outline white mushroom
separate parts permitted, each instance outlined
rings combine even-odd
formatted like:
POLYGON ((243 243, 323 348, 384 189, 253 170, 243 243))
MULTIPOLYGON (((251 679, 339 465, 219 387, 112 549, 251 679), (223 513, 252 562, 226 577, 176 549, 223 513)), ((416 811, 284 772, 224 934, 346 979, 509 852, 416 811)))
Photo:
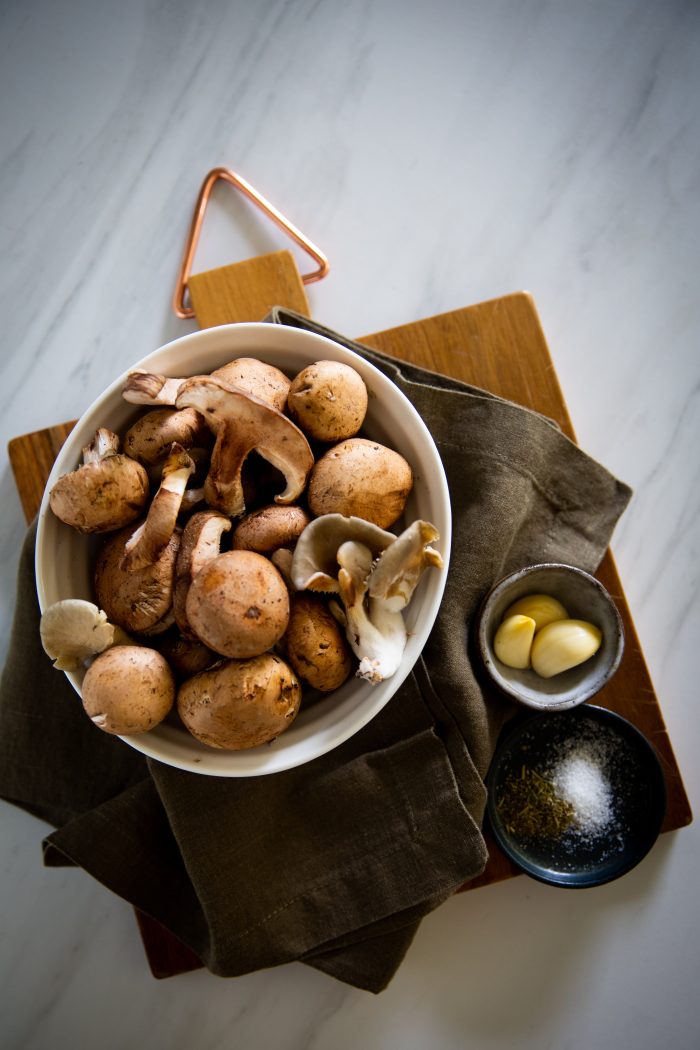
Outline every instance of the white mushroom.
POLYGON ((127 456, 119 453, 119 437, 104 428, 99 428, 91 444, 83 448, 83 464, 74 471, 62 476, 54 485, 50 494, 50 505, 53 512, 59 519, 82 533, 97 533, 116 530, 133 521, 140 515, 147 502, 149 493, 149 481, 144 467, 127 456))
POLYGON ((179 390, 176 403, 178 408, 194 407, 201 413, 216 436, 209 473, 205 483, 205 496, 209 506, 233 517, 243 515, 245 508, 241 471, 245 458, 254 450, 283 474, 286 482, 285 490, 275 497, 275 503, 293 503, 303 491, 314 460, 307 439, 291 420, 259 398, 231 387, 213 377, 195 377, 184 382, 179 390))
POLYGON ((385 607, 393 611, 399 611, 407 606, 425 569, 429 567, 443 568, 442 556, 431 546, 439 537, 437 529, 430 523, 418 519, 410 525, 381 555, 373 568, 368 581, 368 592, 371 599, 380 600, 385 607))
POLYGON ((151 504, 146 518, 130 537, 125 546, 122 568, 126 571, 142 569, 155 563, 168 544, 174 532, 188 479, 194 468, 194 463, 184 449, 175 442, 163 467, 161 484, 151 504))
POLYGON ((379 599, 371 599, 366 603, 369 576, 372 566, 372 555, 370 549, 355 541, 348 541, 336 552, 340 567, 338 578, 340 596, 343 602, 346 625, 346 635, 352 649, 360 661, 357 675, 373 684, 377 683, 393 675, 401 664, 407 638, 405 624, 401 612, 392 611, 379 599))
POLYGON ((338 568, 337 553, 342 544, 352 539, 369 548, 374 559, 396 541, 396 536, 362 518, 334 513, 321 516, 311 521, 302 532, 295 547, 292 563, 291 574, 294 585, 298 590, 309 590, 327 593, 338 593, 338 568))
POLYGON ((80 599, 64 599, 52 604, 43 612, 40 623, 40 636, 44 650, 53 661, 55 669, 67 671, 77 670, 93 657, 116 644, 124 644, 130 640, 122 629, 109 622, 106 613, 91 602, 80 599))

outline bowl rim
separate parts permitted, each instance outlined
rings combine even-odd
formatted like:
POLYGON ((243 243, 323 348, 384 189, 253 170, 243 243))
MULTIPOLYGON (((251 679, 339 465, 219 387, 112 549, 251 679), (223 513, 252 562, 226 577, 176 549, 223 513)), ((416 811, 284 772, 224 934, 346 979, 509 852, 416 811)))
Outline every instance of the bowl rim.
POLYGON ((503 693, 529 709, 545 713, 567 710, 576 707, 597 695, 617 672, 624 654, 625 642, 624 624, 618 608, 604 585, 593 575, 580 567, 564 562, 540 562, 525 566, 503 576, 494 583, 482 600, 476 620, 478 648, 482 663, 492 681, 503 693), (498 672, 492 647, 487 635, 488 612, 508 586, 541 570, 561 570, 585 580, 587 584, 593 586, 603 599, 610 610, 616 625, 616 644, 613 658, 602 674, 587 687, 582 688, 572 699, 548 701, 544 692, 542 702, 523 693, 498 672))
MULTIPOLYGON (((442 460, 432 435, 416 408, 396 384, 370 361, 327 336, 296 327, 265 322, 244 322, 218 326, 186 334, 161 345, 128 367, 99 394, 83 412, 60 451, 49 475, 39 511, 35 552, 35 574, 40 611, 55 599, 46 593, 44 565, 50 554, 46 547, 46 526, 51 514, 48 501, 51 487, 62 473, 74 469, 87 435, 91 436, 107 403, 119 398, 127 374, 135 369, 158 370, 159 359, 189 349, 202 358, 222 353, 220 344, 232 339, 229 361, 238 356, 255 356, 240 346, 247 340, 271 336, 280 355, 288 347, 309 349, 308 361, 331 357, 355 366, 360 373, 370 377, 378 394, 387 393, 408 417, 412 434, 430 462, 430 500, 441 512, 440 547, 444 568, 431 576, 427 591, 427 606, 421 613, 421 627, 412 632, 407 648, 408 658, 394 676, 374 686, 367 684, 367 697, 359 702, 361 713, 355 717, 345 715, 336 726, 323 724, 312 746, 292 735, 293 726, 270 744, 253 749, 232 752, 208 748, 198 757, 181 756, 179 748, 166 741, 166 748, 155 734, 164 724, 145 734, 120 738, 143 754, 173 767, 202 775, 241 777, 271 774, 306 763, 332 750, 354 735, 383 709, 410 673, 435 623, 443 597, 449 567, 452 538, 452 520, 449 490, 442 460), (294 741, 293 747, 285 747, 285 738, 294 741)), ((64 672, 79 696, 82 674, 64 672)), ((180 734, 187 731, 172 728, 172 732, 180 734)))
POLYGON ((514 739, 541 719, 560 716, 554 710, 524 711, 505 725, 497 742, 485 779, 487 791, 486 811, 489 829, 503 852, 523 873, 539 882, 565 889, 580 889, 597 887, 616 880, 635 868, 651 850, 661 833, 668 806, 668 789, 662 763, 656 748, 642 730, 624 716, 604 706, 587 703, 560 715, 563 719, 570 715, 574 717, 590 717, 594 722, 610 725, 623 736, 634 741, 634 745, 643 753, 656 781, 654 787, 657 802, 654 821, 638 850, 624 863, 616 867, 609 874, 587 875, 581 873, 547 872, 540 866, 527 860, 502 829, 495 810, 495 782, 501 760, 514 739))

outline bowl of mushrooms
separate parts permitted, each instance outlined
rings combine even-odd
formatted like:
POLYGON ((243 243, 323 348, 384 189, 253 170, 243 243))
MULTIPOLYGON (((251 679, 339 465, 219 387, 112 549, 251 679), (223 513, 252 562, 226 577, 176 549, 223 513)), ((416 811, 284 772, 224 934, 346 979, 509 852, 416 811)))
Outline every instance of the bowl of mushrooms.
POLYGON ((84 413, 62 449, 49 478, 37 525, 36 574, 44 649, 72 683, 94 725, 167 765, 211 776, 248 776, 272 773, 303 764, 341 744, 379 713, 406 678, 423 648, 438 613, 449 563, 451 528, 449 492, 438 450, 419 414, 390 379, 358 355, 327 338, 287 326, 253 323, 223 326, 188 335, 158 349, 117 379, 84 413))

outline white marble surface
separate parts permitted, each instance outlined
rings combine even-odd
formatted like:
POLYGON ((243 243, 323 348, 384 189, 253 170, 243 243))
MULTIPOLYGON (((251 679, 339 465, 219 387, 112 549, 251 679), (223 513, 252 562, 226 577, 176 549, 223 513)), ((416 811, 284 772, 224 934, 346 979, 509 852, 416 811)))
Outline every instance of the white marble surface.
MULTIPOLYGON (((0 417, 2 440, 77 415, 119 370, 189 326, 171 316, 169 302, 191 206, 203 173, 220 163, 241 171, 329 253, 333 274, 308 290, 316 317, 350 333, 368 332, 526 287, 534 294, 580 441, 637 492, 613 542, 614 551, 692 802, 698 801, 698 445, 700 202, 700 6, 693 0, 404 0, 284 0, 182 1, 7 0, 0 9, 0 217, 3 245, 0 417)), ((573 895, 522 878, 453 899, 426 920, 389 990, 374 998, 297 964, 227 982, 201 972, 157 984, 147 970, 130 908, 77 870, 44 870, 40 861, 41 823, 3 803, 0 937, 3 1046, 36 1050, 49 1046, 262 1047, 532 1048, 691 1048, 700 1032, 700 911, 697 904, 700 837, 696 826, 665 836, 634 873, 606 887, 573 895)), ((277 234, 222 192, 197 257, 197 270, 278 246, 277 234)), ((24 527, 5 452, 0 477, 3 639, 11 618, 15 567, 24 527)))

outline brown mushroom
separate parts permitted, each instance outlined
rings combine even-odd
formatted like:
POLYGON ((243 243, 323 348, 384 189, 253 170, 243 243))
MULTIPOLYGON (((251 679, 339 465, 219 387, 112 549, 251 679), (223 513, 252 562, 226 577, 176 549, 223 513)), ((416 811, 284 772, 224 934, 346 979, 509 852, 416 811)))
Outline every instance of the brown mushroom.
POLYGON ((173 706, 175 695, 175 680, 165 658, 155 650, 139 646, 122 645, 111 648, 99 655, 87 670, 82 685, 82 700, 84 709, 96 726, 107 733, 122 735, 136 734, 146 732, 162 721, 173 706))
POLYGON ((186 638, 181 635, 168 634, 153 643, 165 658, 178 679, 187 679, 219 662, 221 657, 197 640, 186 638))
POLYGON ((290 381, 286 375, 274 366, 254 358, 239 358, 215 370, 210 374, 226 383, 255 396, 282 412, 286 407, 290 381))
POLYGON ((400 454, 377 442, 359 438, 351 438, 329 449, 316 463, 310 476, 307 493, 309 508, 315 516, 333 513, 363 518, 383 528, 391 526, 402 514, 413 485, 413 477, 411 467, 400 454))
POLYGON ((340 687, 350 674, 353 666, 352 655, 343 631, 321 598, 308 593, 298 593, 291 597, 289 624, 283 640, 284 650, 287 659, 299 677, 313 687, 323 692, 330 692, 340 687))
POLYGON ((170 408, 159 408, 145 414, 130 427, 125 436, 123 445, 125 454, 146 466, 158 463, 166 456, 174 442, 188 450, 195 446, 203 444, 209 437, 209 432, 201 415, 193 408, 177 410, 170 408))
POLYGON ((243 659, 261 654, 274 645, 286 631, 289 615, 289 595, 281 575, 268 559, 254 552, 246 551, 229 551, 207 561, 192 581, 186 600, 186 615, 191 629, 204 644, 224 656, 243 659))
POLYGON ((59 478, 52 488, 49 500, 52 511, 59 519, 84 534, 112 531, 122 527, 139 517, 148 500, 149 490, 148 476, 143 466, 118 451, 119 441, 118 435, 99 427, 91 444, 83 448, 83 464, 74 471, 59 478))
POLYGON ((194 463, 184 449, 174 442, 163 467, 161 484, 151 504, 146 518, 131 535, 125 546, 123 565, 125 571, 142 569, 154 563, 167 545, 175 529, 187 482, 194 468, 194 463))
POLYGON ((299 506, 284 506, 273 504, 259 509, 247 515, 239 522, 232 536, 232 549, 251 550, 260 553, 268 554, 280 548, 293 548, 304 529, 308 525, 310 518, 307 512, 299 506))
POLYGON ((348 365, 341 362, 322 360, 305 367, 292 381, 287 402, 290 415, 307 436, 322 442, 337 442, 354 436, 360 430, 366 414, 368 402, 367 388, 358 372, 348 365))
POLYGON ((180 688, 177 700, 178 713, 189 732, 209 747, 231 750, 242 750, 268 743, 289 727, 297 715, 301 699, 301 687, 291 668, 276 655, 268 653, 247 660, 229 660, 186 681, 180 688))
POLYGON ((134 523, 109 537, 98 554, 94 578, 96 598, 100 607, 106 611, 110 621, 121 626, 126 630, 138 632, 153 627, 167 615, 172 603, 174 571, 180 536, 177 531, 173 534, 162 552, 154 563, 137 570, 126 570, 123 566, 126 544, 139 526, 134 523))
POLYGON ((175 580, 173 598, 173 614, 181 632, 188 638, 193 637, 186 613, 186 600, 192 581, 206 562, 219 555, 222 535, 231 529, 231 522, 229 518, 214 510, 204 510, 194 514, 187 523, 182 534, 175 569, 175 580))
POLYGON ((211 377, 195 377, 184 382, 179 390, 176 403, 178 408, 189 406, 199 410, 216 436, 209 473, 205 483, 205 497, 210 506, 231 516, 240 516, 245 510, 241 471, 245 459, 253 450, 282 472, 286 481, 286 489, 275 497, 275 502, 285 504, 294 502, 304 489, 309 472, 313 464, 313 456, 306 438, 291 420, 259 398, 228 386, 222 380, 211 377))

